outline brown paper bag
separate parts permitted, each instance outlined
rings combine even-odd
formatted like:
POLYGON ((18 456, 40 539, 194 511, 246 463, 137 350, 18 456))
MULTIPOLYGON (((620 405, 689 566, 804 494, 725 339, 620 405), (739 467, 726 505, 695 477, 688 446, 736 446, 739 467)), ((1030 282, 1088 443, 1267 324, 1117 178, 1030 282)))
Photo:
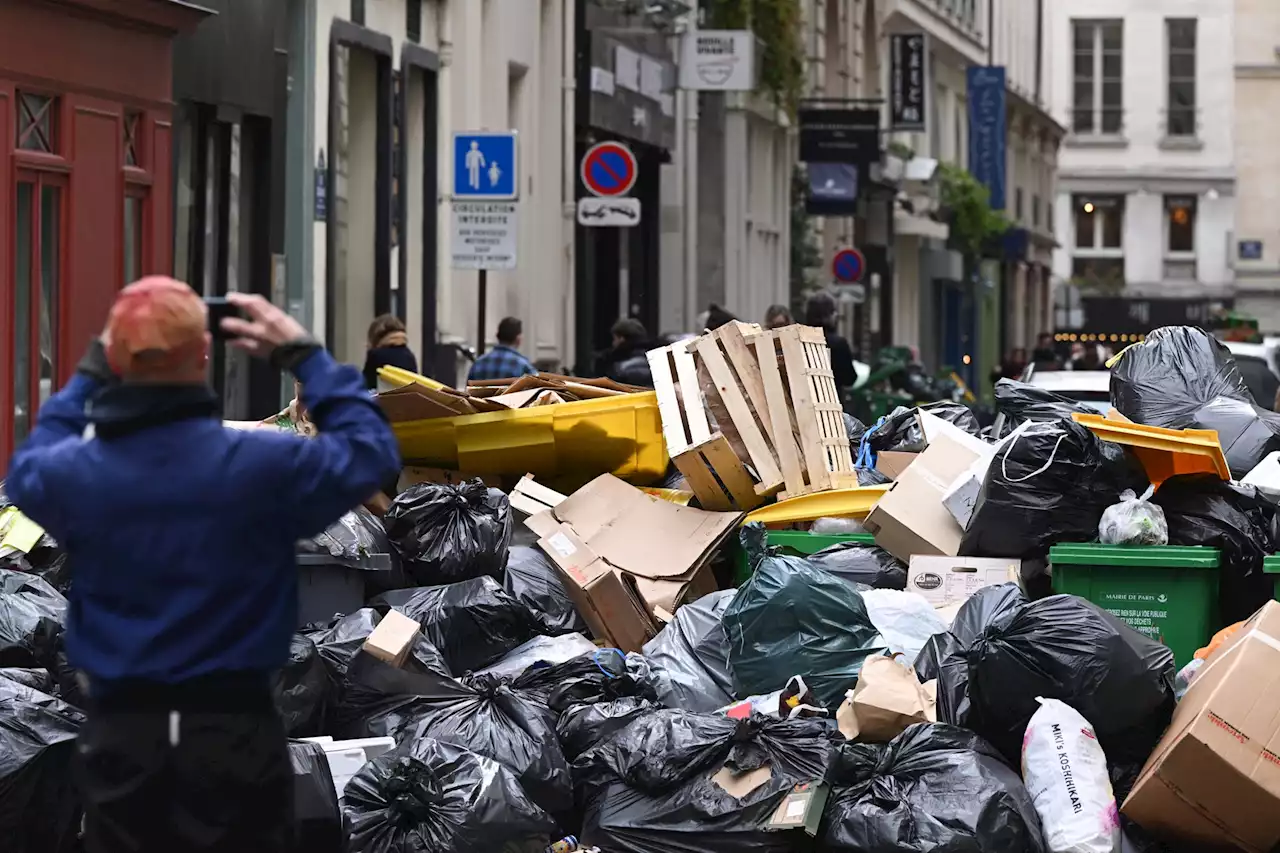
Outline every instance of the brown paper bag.
POLYGON ((850 740, 880 743, 889 741, 914 723, 936 722, 936 680, 921 685, 913 668, 905 666, 895 657, 871 655, 864 663, 856 688, 848 692, 836 715, 839 730, 850 740))

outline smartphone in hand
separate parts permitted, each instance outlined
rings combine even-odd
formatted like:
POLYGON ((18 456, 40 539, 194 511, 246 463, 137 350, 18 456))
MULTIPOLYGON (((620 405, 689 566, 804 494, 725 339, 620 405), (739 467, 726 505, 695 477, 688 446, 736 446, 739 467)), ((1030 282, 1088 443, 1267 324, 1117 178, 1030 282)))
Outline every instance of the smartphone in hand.
POLYGON ((247 319, 242 311, 225 297, 205 297, 204 301, 206 305, 208 316, 208 330, 214 339, 225 340, 230 336, 221 328, 221 322, 223 318, 233 317, 241 319, 247 319))

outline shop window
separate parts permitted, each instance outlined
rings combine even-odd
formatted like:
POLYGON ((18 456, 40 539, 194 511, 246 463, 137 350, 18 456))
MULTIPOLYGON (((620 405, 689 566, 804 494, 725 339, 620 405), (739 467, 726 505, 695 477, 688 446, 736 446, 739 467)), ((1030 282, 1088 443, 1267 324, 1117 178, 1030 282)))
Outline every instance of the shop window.
POLYGON ((57 375, 59 308, 64 226, 64 177, 20 172, 15 195, 15 225, 14 288, 11 307, 14 320, 14 333, 12 341, 13 446, 25 439, 34 424, 35 413, 52 392, 57 375))
POLYGON ((25 92, 18 92, 18 115, 16 147, 21 150, 53 154, 58 152, 57 98, 25 92))
POLYGON ((1165 196, 1167 242, 1166 249, 1168 254, 1177 255, 1195 254, 1196 198, 1193 196, 1165 196))

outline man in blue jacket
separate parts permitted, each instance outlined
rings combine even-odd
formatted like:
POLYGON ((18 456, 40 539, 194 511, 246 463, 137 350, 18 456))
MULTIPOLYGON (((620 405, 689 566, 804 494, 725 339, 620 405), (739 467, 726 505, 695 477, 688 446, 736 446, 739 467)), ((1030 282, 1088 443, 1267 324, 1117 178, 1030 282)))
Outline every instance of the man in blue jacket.
POLYGON ((210 341, 205 304, 186 284, 149 277, 120 292, 101 339, 93 343, 73 379, 42 406, 35 429, 11 461, 6 487, 11 500, 67 548, 72 578, 66 641, 70 662, 85 676, 87 720, 78 739, 78 770, 85 806, 87 852, 148 851, 275 853, 289 850, 292 833, 292 777, 284 730, 272 702, 271 675, 287 661, 298 606, 294 542, 318 533, 377 490, 400 467, 394 436, 356 368, 338 364, 296 321, 257 295, 229 296, 245 317, 221 321, 231 345, 269 360, 301 381, 318 436, 310 440, 272 430, 242 431, 223 428, 206 375, 210 341))

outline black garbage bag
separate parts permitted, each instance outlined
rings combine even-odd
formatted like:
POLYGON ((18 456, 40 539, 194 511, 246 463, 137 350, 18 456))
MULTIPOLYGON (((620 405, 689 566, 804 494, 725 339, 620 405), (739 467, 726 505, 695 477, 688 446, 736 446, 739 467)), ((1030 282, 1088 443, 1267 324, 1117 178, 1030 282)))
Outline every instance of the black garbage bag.
POLYGON ((557 713, 523 694, 502 679, 489 675, 465 676, 461 681, 438 675, 405 672, 367 655, 358 655, 348 668, 349 688, 336 722, 336 734, 344 738, 392 737, 399 743, 429 737, 460 746, 500 762, 512 771, 530 797, 551 814, 567 814, 573 809, 573 793, 570 771, 556 735, 557 713))
POLYGON ((1087 542, 1096 540, 1099 522, 1104 511, 1118 500, 1122 490, 1130 487, 1130 470, 1123 457, 1107 458, 1101 441, 1085 427, 1068 419, 1049 423, 1035 423, 996 451, 960 546, 960 555, 984 557, 1045 558, 1051 545, 1060 542, 1087 542))
POLYGON ((486 576, 459 583, 394 591, 375 597, 369 604, 383 612, 392 607, 420 623, 423 636, 442 653, 452 673, 459 674, 484 668, 540 633, 540 624, 531 610, 512 596, 493 578, 486 576))
MULTIPOLYGON (((0 568, 16 570, 39 576, 64 595, 70 587, 70 576, 66 564, 66 553, 48 533, 42 533, 36 543, 30 550, 25 552, 6 546, 0 546, 0 568)), ((3 481, 0 481, 0 512, 13 505, 6 495, 3 481)))
POLYGON ((853 453, 856 457, 861 440, 868 427, 858 419, 846 412, 842 414, 846 430, 853 453))
POLYGON ((0 679, 5 679, 35 690, 48 694, 53 695, 55 688, 54 678, 48 670, 43 668, 17 668, 7 667, 0 669, 0 679))
POLYGON ((346 838, 338 796, 324 749, 319 744, 292 740, 288 746, 294 780, 294 805, 295 841, 293 853, 346 853, 346 838))
POLYGON ((1221 556, 1219 575, 1219 606, 1222 623, 1229 624, 1246 619, 1273 597, 1273 578, 1262 572, 1263 558, 1280 550, 1280 524, 1277 520, 1277 506, 1272 500, 1251 486, 1224 482, 1211 475, 1178 475, 1163 482, 1151 500, 1163 509, 1169 528, 1169 545, 1201 545, 1219 549, 1221 556))
POLYGON ((314 642, 304 634, 295 634, 291 641, 289 662, 275 676, 273 686, 276 707, 285 725, 286 732, 292 737, 312 737, 324 734, 324 717, 331 686, 328 670, 314 642))
POLYGON ((711 712, 734 702, 733 682, 728 659, 728 639, 722 624, 723 614, 736 594, 735 590, 722 590, 703 597, 678 609, 673 620, 643 647, 644 656, 649 664, 659 700, 664 706, 698 712, 711 712))
POLYGON ((527 606, 537 620, 543 632, 551 636, 569 633, 578 633, 590 637, 586 623, 576 609, 558 573, 557 569, 539 548, 526 546, 511 546, 505 572, 505 589, 516 599, 527 606))
POLYGON ((545 853, 557 828, 552 818, 530 799, 510 771, 501 764, 456 745, 429 738, 407 741, 365 765, 346 785, 342 809, 350 832, 349 853, 545 853))
POLYGON ((1110 390, 1113 406, 1130 420, 1145 425, 1181 429, 1193 426, 1198 411, 1207 403, 1219 397, 1255 404, 1254 400, 1229 350, 1208 332, 1191 326, 1168 326, 1154 330, 1143 341, 1124 350, 1112 366, 1110 390))
POLYGON ((892 479, 875 468, 863 466, 855 466, 859 487, 869 486, 882 485, 893 482, 892 479))
MULTIPOLYGON (((346 672, 351 660, 361 649, 371 633, 383 618, 383 614, 371 607, 366 607, 345 616, 339 617, 327 626, 308 630, 304 635, 314 643, 333 684, 340 685, 345 679, 346 672)), ((445 675, 453 675, 443 656, 425 637, 419 636, 402 668, 414 672, 433 672, 445 675)))
POLYGON ((79 711, 57 698, 17 682, 0 677, 0 833, 6 853, 71 853, 79 849, 80 807, 72 770, 76 738, 85 718, 79 711))
POLYGON ((921 452, 927 448, 928 444, 917 415, 917 409, 899 406, 879 422, 868 429, 864 440, 875 453, 890 451, 911 452, 921 452))
POLYGON ((809 556, 808 560, 820 568, 852 584, 861 584, 877 589, 905 590, 907 566, 891 554, 878 546, 854 542, 844 542, 829 547, 809 556))
POLYGON ((486 576, 501 580, 512 532, 511 509, 506 495, 499 490, 487 488, 481 480, 477 479, 458 486, 428 483, 411 486, 396 497, 384 516, 384 527, 409 576, 420 586, 449 584, 486 576))
POLYGON ((940 418, 974 436, 979 436, 981 432, 981 426, 972 408, 961 403, 945 400, 941 400, 919 406, 919 410, 940 418))
POLYGON ((365 588, 375 593, 414 585, 402 567, 400 559, 388 536, 381 520, 364 507, 357 507, 335 522, 319 535, 298 542, 296 548, 297 554, 324 557, 331 564, 353 569, 368 569, 371 555, 387 554, 391 562, 391 570, 366 571, 365 588))
POLYGON ((990 742, 1016 767, 1027 723, 1038 707, 1037 697, 1061 699, 1090 721, 1110 761, 1120 763, 1146 760, 1169 722, 1175 702, 1173 653, 1165 646, 1141 634, 1092 603, 1073 596, 1057 595, 996 610, 1001 597, 985 598, 976 606, 994 617, 974 638, 967 636, 974 620, 968 604, 961 611, 961 636, 952 631, 953 644, 941 641, 946 656, 937 661, 939 719, 974 731, 990 742), (967 707, 958 694, 967 690, 967 707))
POLYGON ((835 750, 830 778, 833 787, 820 830, 820 849, 837 853, 932 853, 943 851, 950 853, 1039 853, 1046 850, 1035 806, 1018 773, 1005 764, 995 749, 975 733, 947 724, 915 723, 887 744, 845 743, 835 750))
POLYGON ((566 758, 571 763, 584 753, 628 726, 633 721, 641 716, 658 710, 660 706, 655 702, 635 696, 625 696, 610 702, 572 705, 560 715, 557 725, 557 735, 566 758))
POLYGON ((997 411, 1004 416, 1000 433, 992 438, 1004 438, 1025 421, 1042 422, 1054 422, 1064 419, 1069 420, 1074 413, 1097 415, 1097 410, 1084 404, 1027 383, 1009 379, 1001 379, 995 384, 994 393, 997 411))
POLYGON ((0 667, 52 668, 61 645, 60 638, 67 611, 67 599, 46 581, 35 575, 9 569, 0 569, 0 667))
POLYGON ((757 715, 745 720, 666 709, 643 715, 584 754, 574 764, 575 780, 586 804, 581 842, 615 853, 727 853, 748 850, 758 853, 792 853, 806 838, 804 830, 766 831, 766 824, 794 786, 824 779, 837 733, 820 720, 802 719, 783 721, 757 715), (771 771, 766 781, 736 798, 714 781, 717 775, 746 774, 767 765, 771 771))
POLYGON ((1208 402, 1196 411, 1190 426, 1197 429, 1207 429, 1216 431, 1233 478, 1243 478, 1271 452, 1280 449, 1280 416, 1255 404, 1225 397, 1218 397, 1208 402))
POLYGON ((525 698, 547 707, 557 715, 574 705, 607 702, 624 697, 639 697, 654 701, 658 698, 651 679, 638 677, 628 665, 628 659, 615 649, 602 649, 555 665, 530 669, 511 681, 511 687, 525 698))
POLYGON ((854 688, 866 656, 886 653, 886 644, 871 621, 861 595, 847 583, 804 559, 770 554, 766 546, 766 532, 762 525, 752 524, 744 528, 740 538, 754 569, 750 580, 740 588, 723 615, 722 622, 729 641, 728 659, 737 696, 763 695, 782 688, 790 675, 801 675, 821 704, 832 711, 839 706, 847 690, 854 688))

